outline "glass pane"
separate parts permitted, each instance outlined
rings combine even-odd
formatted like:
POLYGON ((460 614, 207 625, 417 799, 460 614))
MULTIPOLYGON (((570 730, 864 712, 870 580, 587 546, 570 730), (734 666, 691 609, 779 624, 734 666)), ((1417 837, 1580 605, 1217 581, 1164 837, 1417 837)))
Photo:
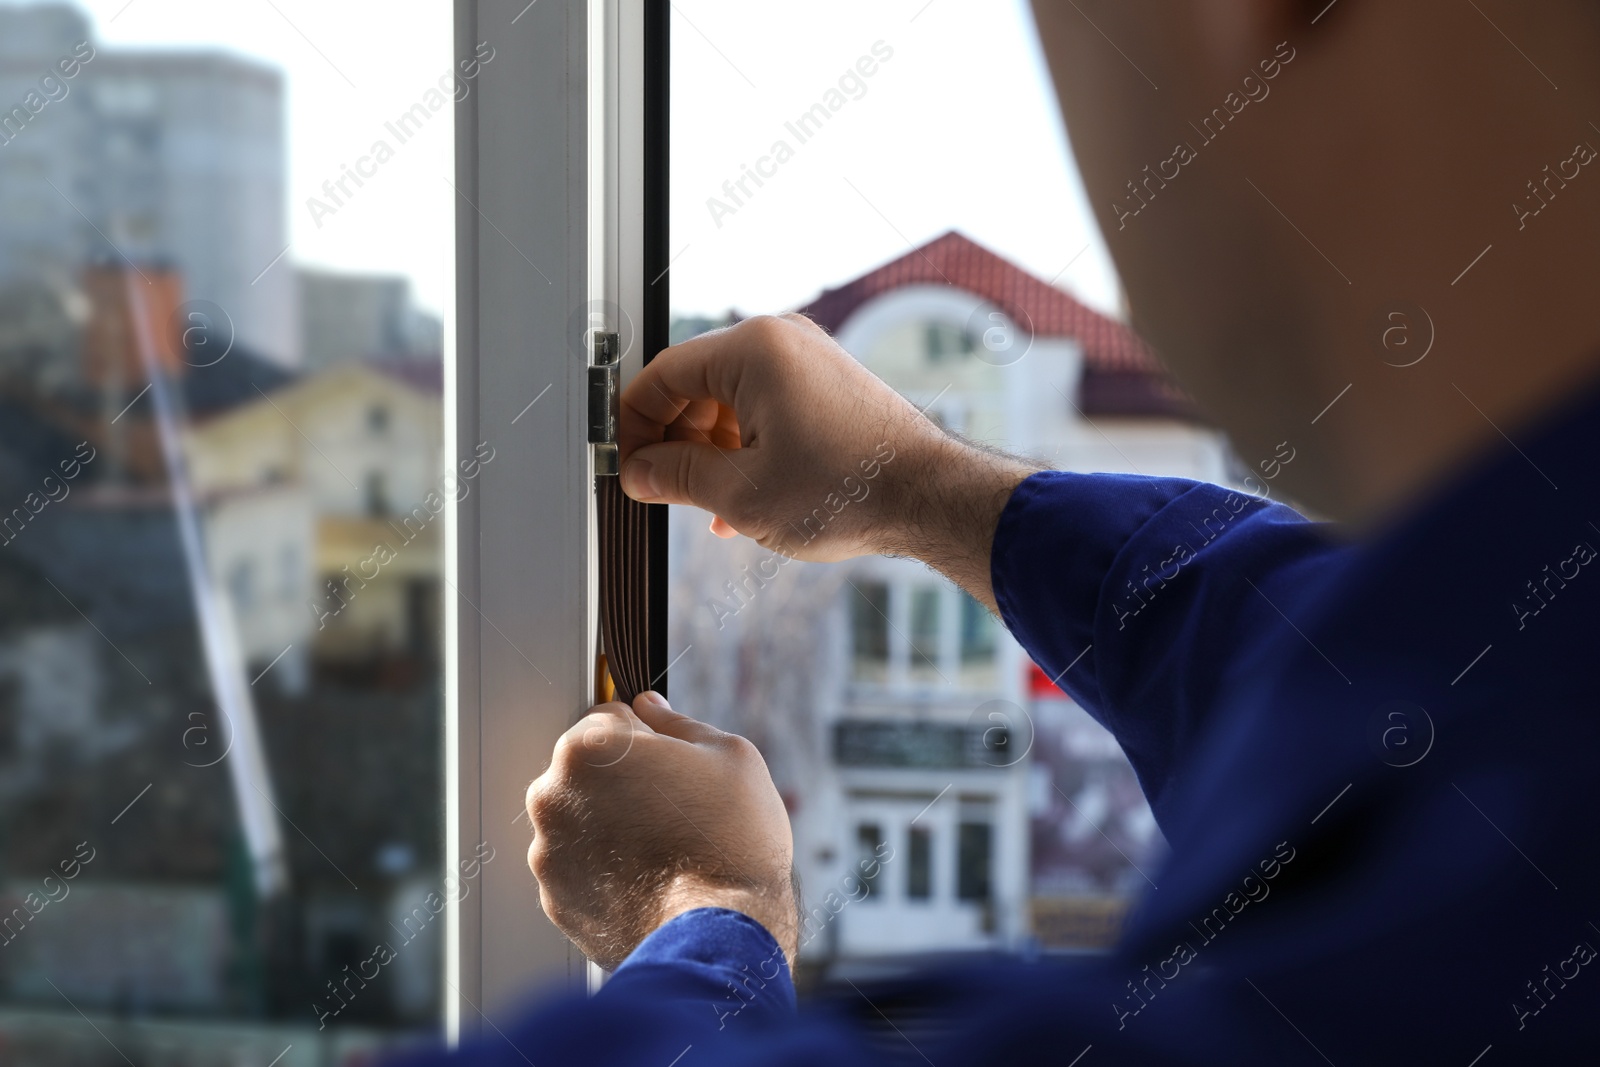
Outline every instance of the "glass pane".
POLYGON ((915 900, 926 900, 931 896, 932 874, 932 858, 931 833, 927 828, 912 826, 909 831, 907 866, 907 898, 915 900))
POLYGON ((847 595, 850 606, 853 674, 854 679, 861 682, 882 683, 887 679, 889 648, 889 590, 886 584, 879 582, 856 582, 847 587, 847 595))
POLYGON ((931 362, 956 362, 972 354, 976 347, 968 332, 948 322, 937 321, 925 323, 925 342, 927 358, 931 362))
POLYGON ((939 586, 918 586, 911 591, 910 669, 913 679, 929 685, 945 679, 940 669, 941 651, 941 612, 942 590, 939 586))
POLYGON ((876 895, 876 884, 881 872, 879 861, 883 854, 880 850, 884 844, 881 825, 875 823, 869 824, 864 823, 857 826, 856 835, 857 868, 862 885, 860 899, 868 899, 876 895))
POLYGON ((440 535, 442 480, 442 316, 452 292, 452 104, 472 78, 452 61, 450 4, 413 5, 404 19, 376 19, 358 4, 85 1, 0 7, 0 556, 0 1009, 8 1052, 24 1063, 345 1063, 440 1025, 443 896, 464 891, 467 875, 442 883, 440 535))
MULTIPOLYGON (((759 313, 798 310, 813 317, 856 359, 948 431, 1070 471, 1116 470, 1216 480, 1225 451, 1216 432, 1172 412, 1170 383, 1124 358, 1142 348, 1126 327, 1117 277, 1080 190, 1026 6, 943 0, 925 10, 827 0, 807 5, 750 5, 727 0, 673 0, 671 268, 658 284, 670 287, 674 343, 759 313), (993 153, 948 151, 930 168, 926 145, 947 143, 953 130, 986 130, 1005 148, 1004 195, 998 196, 993 153), (951 56, 1009 56, 980 82, 949 78, 951 56)), ((793 561, 744 539, 710 535, 703 512, 672 508, 671 697, 676 708, 752 738, 761 749, 792 814, 797 868, 811 903, 853 886, 863 824, 912 829, 880 862, 888 872, 863 922, 852 907, 802 949, 801 962, 853 996, 840 977, 862 961, 891 969, 918 953, 1010 952, 1032 944, 1072 951, 1105 946, 1161 843, 1122 753, 1083 727, 1094 721, 1033 668, 1023 650, 986 609, 910 560, 793 561), (738 597, 749 573, 778 577, 738 597)), ((863 509, 872 509, 884 479, 865 478, 863 509)))
POLYGON ((965 901, 988 901, 991 895, 992 825, 988 822, 963 821, 958 826, 957 897, 965 901))
POLYGON ((959 661, 960 685, 967 690, 993 690, 998 685, 997 655, 999 624, 988 610, 963 591, 957 591, 960 610, 959 661))

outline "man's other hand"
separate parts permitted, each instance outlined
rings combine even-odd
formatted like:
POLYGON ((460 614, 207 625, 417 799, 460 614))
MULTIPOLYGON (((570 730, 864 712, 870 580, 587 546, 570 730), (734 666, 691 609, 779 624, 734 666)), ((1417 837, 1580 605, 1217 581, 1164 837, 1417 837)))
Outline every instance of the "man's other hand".
POLYGON ((646 692, 629 707, 619 702, 597 705, 557 741, 550 767, 528 787, 526 803, 535 834, 528 856, 545 913, 591 960, 613 970, 651 931, 680 913, 700 907, 725 907, 760 921, 782 946, 792 966, 798 934, 798 907, 791 880, 793 845, 788 815, 759 753, 749 741, 672 711, 660 696, 646 692))

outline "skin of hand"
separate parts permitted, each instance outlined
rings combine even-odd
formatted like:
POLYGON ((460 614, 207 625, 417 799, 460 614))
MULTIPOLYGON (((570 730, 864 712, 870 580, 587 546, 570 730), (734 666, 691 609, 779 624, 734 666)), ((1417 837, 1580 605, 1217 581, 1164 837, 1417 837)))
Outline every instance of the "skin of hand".
POLYGON ((997 518, 1015 486, 1038 468, 1021 460, 982 449, 945 433, 802 315, 755 317, 664 350, 630 382, 622 397, 619 431, 623 489, 645 502, 691 504, 715 514, 712 529, 723 537, 745 534, 771 550, 802 560, 835 561, 872 553, 917 557, 938 569, 993 609, 988 560, 997 518))
POLYGON ((541 906, 552 922, 592 960, 612 970, 652 931, 678 914, 705 906, 737 910, 759 921, 778 941, 792 966, 797 948, 799 906, 793 881, 793 841, 787 813, 758 751, 749 741, 674 712, 658 694, 646 692, 631 707, 617 702, 596 706, 558 740, 549 768, 528 787, 525 804, 535 833, 527 861, 539 884, 541 906))

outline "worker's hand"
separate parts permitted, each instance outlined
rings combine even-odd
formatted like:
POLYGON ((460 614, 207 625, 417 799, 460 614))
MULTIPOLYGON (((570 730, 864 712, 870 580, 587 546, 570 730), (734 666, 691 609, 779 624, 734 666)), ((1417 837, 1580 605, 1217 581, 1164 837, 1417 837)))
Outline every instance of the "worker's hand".
POLYGON ((712 529, 724 536, 743 534, 794 559, 832 561, 873 553, 912 555, 936 566, 991 606, 988 559, 995 523, 1012 489, 1036 467, 981 450, 946 434, 802 315, 754 318, 664 350, 635 377, 622 396, 619 436, 623 490, 639 501, 692 504, 715 514, 712 529))
POLYGON ((760 755, 751 742, 672 711, 656 693, 644 693, 629 707, 619 702, 598 705, 558 740, 549 769, 530 785, 525 802, 535 834, 528 857, 546 914, 590 959, 612 970, 654 929, 676 915, 698 907, 724 907, 748 914, 775 936, 793 965, 798 933, 798 906, 792 882, 793 842, 787 814, 760 755))
POLYGON ((712 528, 724 536, 745 534, 767 547, 800 559, 835 560, 880 551, 885 499, 902 494, 908 469, 922 468, 944 435, 909 403, 864 368, 809 319, 792 315, 756 317, 663 351, 629 385, 622 398, 619 438, 624 491, 638 500, 697 505, 718 517, 712 528))

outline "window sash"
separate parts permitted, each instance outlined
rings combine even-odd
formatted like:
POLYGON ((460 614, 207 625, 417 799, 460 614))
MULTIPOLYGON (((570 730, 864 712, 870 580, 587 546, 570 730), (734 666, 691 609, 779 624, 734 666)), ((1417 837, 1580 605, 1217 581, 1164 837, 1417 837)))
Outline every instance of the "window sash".
MULTIPOLYGON (((666 342, 666 26, 670 5, 661 0, 453 0, 457 56, 470 56, 480 40, 497 50, 456 112, 456 304, 446 331, 445 438, 459 459, 486 442, 496 457, 484 465, 475 491, 455 504, 446 527, 446 860, 452 869, 472 860, 481 842, 496 849, 473 891, 449 908, 446 932, 446 1032, 453 1042, 503 1024, 532 985, 590 985, 590 967, 541 913, 524 859, 530 836, 521 798, 562 732, 592 705, 598 625, 592 449, 587 442, 586 327, 599 324, 623 334, 623 380, 666 342)), ((653 658, 665 654, 665 514, 653 516, 655 608, 653 658)))

